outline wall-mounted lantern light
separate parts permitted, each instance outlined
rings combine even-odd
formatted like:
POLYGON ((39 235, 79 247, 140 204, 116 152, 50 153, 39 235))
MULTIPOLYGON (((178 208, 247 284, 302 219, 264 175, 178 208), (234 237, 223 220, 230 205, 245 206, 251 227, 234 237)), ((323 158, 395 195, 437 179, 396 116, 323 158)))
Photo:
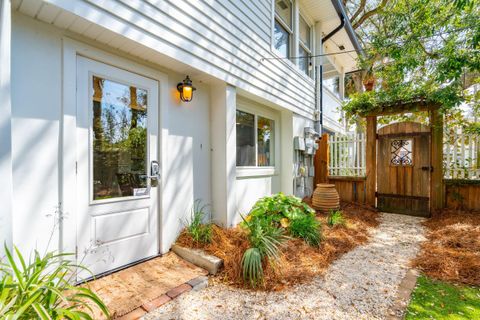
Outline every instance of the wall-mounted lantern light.
POLYGON ((185 79, 181 82, 177 84, 177 90, 179 91, 181 100, 185 102, 189 102, 192 100, 193 96, 193 91, 197 88, 193 87, 192 82, 188 75, 187 75, 185 79))

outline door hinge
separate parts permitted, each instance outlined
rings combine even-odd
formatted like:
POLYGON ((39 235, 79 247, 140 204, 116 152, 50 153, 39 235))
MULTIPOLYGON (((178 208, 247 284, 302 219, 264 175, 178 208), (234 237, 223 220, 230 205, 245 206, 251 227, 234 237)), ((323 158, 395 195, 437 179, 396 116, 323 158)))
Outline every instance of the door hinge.
POLYGON ((78 174, 78 163, 76 160, 75 165, 75 174, 78 174))
POLYGON ((76 245, 75 248, 75 257, 77 260, 78 256, 78 245, 76 245))

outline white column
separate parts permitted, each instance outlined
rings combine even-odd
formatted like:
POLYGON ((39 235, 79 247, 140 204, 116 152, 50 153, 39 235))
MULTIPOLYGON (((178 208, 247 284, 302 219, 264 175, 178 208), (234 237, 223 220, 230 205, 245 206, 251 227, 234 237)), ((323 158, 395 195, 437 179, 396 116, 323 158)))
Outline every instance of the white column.
POLYGON ((344 69, 345 68, 341 67, 341 71, 339 77, 339 95, 342 102, 345 96, 345 74, 344 69))
MULTIPOLYGON (((314 54, 317 55, 323 54, 323 49, 322 38, 323 36, 322 31, 322 27, 320 22, 316 22, 314 27, 315 29, 314 36, 315 34, 315 42, 314 40, 315 45, 315 49, 314 54)), ((316 57, 315 60, 315 65, 319 67, 322 63, 322 57, 316 57)))
POLYGON ((1 183, 0 202, 1 207, 0 214, 0 257, 4 254, 3 244, 5 241, 10 248, 12 244, 12 222, 13 200, 12 163, 12 137, 11 118, 12 114, 11 105, 11 85, 10 83, 11 77, 11 5, 10 0, 0 0, 0 179, 1 183))
POLYGON ((211 125, 210 129, 212 154, 211 160, 212 184, 212 218, 214 222, 227 227, 232 226, 236 221, 236 192, 235 188, 236 182, 236 91, 235 87, 223 83, 221 84, 213 84, 211 91, 210 122, 211 125))
POLYGON ((281 186, 281 190, 284 194, 291 195, 294 191, 293 187, 294 167, 294 161, 293 154, 294 156, 293 143, 293 115, 291 111, 286 110, 282 110, 281 115, 281 130, 280 134, 281 158, 281 170, 280 174, 281 186))

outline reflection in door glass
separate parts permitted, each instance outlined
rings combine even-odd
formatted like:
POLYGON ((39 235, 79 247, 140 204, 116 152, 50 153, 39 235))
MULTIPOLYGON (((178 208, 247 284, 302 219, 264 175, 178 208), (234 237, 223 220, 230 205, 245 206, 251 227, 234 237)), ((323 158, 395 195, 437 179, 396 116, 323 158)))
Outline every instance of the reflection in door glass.
POLYGON ((93 133, 93 200, 132 196, 145 194, 147 186, 146 174, 147 152, 147 91, 139 88, 122 84, 95 76, 93 76, 93 117, 92 121, 93 133))

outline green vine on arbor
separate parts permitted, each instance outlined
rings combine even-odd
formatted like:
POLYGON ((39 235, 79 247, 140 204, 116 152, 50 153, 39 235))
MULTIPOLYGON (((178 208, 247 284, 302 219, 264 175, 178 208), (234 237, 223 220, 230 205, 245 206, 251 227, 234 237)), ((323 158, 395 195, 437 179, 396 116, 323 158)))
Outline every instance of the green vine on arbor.
POLYGON ((349 100, 342 107, 347 117, 352 118, 382 111, 394 111, 407 104, 436 105, 445 113, 452 113, 461 103, 465 102, 472 106, 474 112, 478 109, 479 99, 466 90, 474 85, 480 85, 480 0, 449 1, 445 0, 399 0, 390 2, 379 12, 372 23, 373 27, 367 29, 368 41, 364 56, 359 63, 361 68, 370 72, 375 83, 372 91, 354 93, 349 95, 349 100))

